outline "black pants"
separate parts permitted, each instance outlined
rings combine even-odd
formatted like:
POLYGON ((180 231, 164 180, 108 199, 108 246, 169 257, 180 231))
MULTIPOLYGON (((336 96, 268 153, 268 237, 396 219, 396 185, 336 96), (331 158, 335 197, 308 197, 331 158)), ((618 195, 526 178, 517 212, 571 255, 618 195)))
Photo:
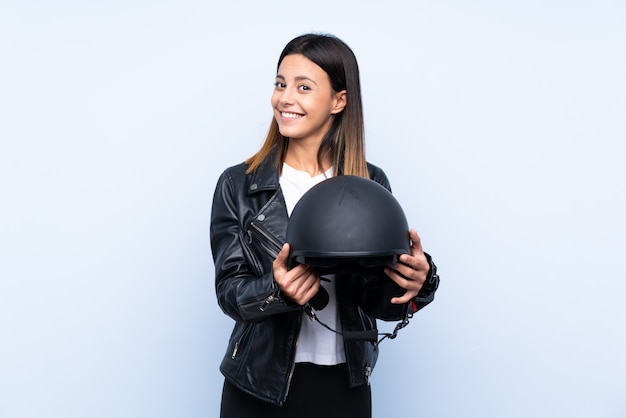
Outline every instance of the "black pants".
POLYGON ((350 389, 348 385, 348 376, 345 364, 337 366, 319 366, 303 363, 297 363, 295 369, 287 400, 284 406, 280 407, 267 403, 240 391, 227 381, 224 385, 220 418, 371 418, 371 396, 370 387, 366 385, 350 389))

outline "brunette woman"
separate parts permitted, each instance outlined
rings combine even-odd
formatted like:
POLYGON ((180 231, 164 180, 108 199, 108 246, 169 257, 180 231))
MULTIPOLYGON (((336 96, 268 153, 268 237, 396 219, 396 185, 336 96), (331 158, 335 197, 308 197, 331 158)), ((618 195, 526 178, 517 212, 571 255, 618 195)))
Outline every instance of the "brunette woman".
MULTIPOLYGON (((366 161, 364 149, 364 129, 358 64, 352 50, 341 40, 331 35, 307 34, 291 40, 280 54, 272 99, 273 118, 263 147, 245 162, 225 170, 218 181, 213 202, 210 233, 216 276, 216 291, 220 308, 236 322, 220 368, 225 377, 221 409, 221 418, 296 417, 371 418, 371 399, 369 379, 378 354, 377 343, 369 341, 344 341, 341 330, 375 330, 375 313, 369 312, 353 297, 355 282, 332 277, 322 280, 313 268, 305 265, 287 269, 289 244, 284 242, 289 215, 301 196, 314 185, 332 176, 353 175, 369 178, 390 189, 387 178, 382 170, 366 161), (315 314, 326 326, 309 319, 305 312, 308 303, 318 292, 322 285, 329 295, 329 303, 315 314)), ((401 256, 397 265, 386 270, 387 276, 405 290, 404 294, 389 300, 381 300, 380 304, 408 305, 412 313, 431 301, 438 282, 435 264, 423 251, 417 231, 409 232, 411 243, 410 253, 401 256)))

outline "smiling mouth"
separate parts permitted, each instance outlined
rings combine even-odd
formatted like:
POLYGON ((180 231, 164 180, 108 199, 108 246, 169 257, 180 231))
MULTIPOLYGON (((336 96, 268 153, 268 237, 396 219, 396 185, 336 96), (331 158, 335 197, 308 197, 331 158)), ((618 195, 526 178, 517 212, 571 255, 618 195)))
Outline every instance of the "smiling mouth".
POLYGON ((280 112, 282 118, 289 119, 296 119, 302 117, 303 115, 301 114, 289 112, 280 112))

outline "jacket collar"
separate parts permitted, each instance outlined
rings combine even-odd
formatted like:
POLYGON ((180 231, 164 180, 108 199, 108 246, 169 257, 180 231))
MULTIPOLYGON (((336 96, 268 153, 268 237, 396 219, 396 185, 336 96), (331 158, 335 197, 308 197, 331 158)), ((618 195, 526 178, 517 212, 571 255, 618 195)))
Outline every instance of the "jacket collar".
POLYGON ((278 152, 277 146, 275 146, 271 153, 263 160, 257 169, 250 174, 250 180, 248 184, 248 194, 253 194, 261 191, 276 190, 280 188, 279 177, 279 169, 275 164, 278 152))
MULTIPOLYGON (((250 174, 250 180, 248 188, 248 193, 253 194, 257 192, 269 190, 277 190, 280 186, 279 180, 280 172, 279 168, 275 164, 278 152, 278 146, 274 146, 272 152, 264 159, 256 170, 250 174)), ((338 175, 343 175, 343 160, 342 160, 338 171, 338 175)), ((370 172, 370 179, 372 176, 370 172)))

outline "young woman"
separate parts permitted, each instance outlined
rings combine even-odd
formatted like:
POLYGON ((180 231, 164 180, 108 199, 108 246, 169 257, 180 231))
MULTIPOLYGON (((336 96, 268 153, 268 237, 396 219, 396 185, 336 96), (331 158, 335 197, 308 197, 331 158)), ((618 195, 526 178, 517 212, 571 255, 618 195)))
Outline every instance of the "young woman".
MULTIPOLYGON (((368 312, 354 295, 354 288, 363 285, 352 280, 321 279, 314 269, 303 264, 287 269, 289 246, 285 239, 289 215, 300 197, 312 186, 332 176, 353 175, 369 178, 389 188, 388 180, 381 169, 365 161, 363 117, 358 66, 352 50, 342 41, 332 35, 306 34, 296 38, 287 44, 279 58, 274 90, 271 100, 274 116, 265 142, 258 152, 243 163, 225 170, 218 181, 213 202, 210 233, 216 276, 216 289, 219 306, 236 322, 220 369, 225 377, 221 409, 221 418, 296 417, 341 417, 362 418, 371 417, 371 399, 369 377, 378 355, 377 344, 369 341, 344 341, 340 330, 366 331, 375 329, 375 313, 368 312), (305 307, 322 285, 329 295, 329 304, 315 313, 328 328, 306 317, 305 307)), ((413 312, 431 302, 438 283, 435 266, 429 256, 423 252, 417 231, 410 230, 411 253, 400 256, 398 265, 385 270, 390 279, 407 291, 403 295, 380 303, 408 304, 413 312)))

